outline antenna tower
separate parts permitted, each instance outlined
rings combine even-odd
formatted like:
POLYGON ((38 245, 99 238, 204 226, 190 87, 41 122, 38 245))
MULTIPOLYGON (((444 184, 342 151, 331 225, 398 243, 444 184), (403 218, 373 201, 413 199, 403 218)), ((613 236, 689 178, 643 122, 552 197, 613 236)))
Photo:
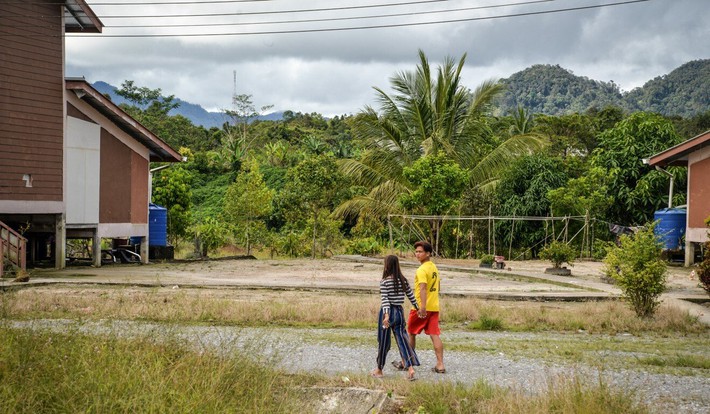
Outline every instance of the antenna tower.
POLYGON ((233 107, 236 111, 237 97, 237 77, 236 70, 234 70, 233 73, 233 94, 232 99, 233 107))

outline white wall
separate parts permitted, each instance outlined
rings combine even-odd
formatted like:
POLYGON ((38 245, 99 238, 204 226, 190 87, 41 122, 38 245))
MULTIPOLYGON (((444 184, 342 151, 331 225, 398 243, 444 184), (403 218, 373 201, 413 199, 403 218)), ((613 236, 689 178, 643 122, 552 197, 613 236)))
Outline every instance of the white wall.
POLYGON ((66 224, 98 224, 99 220, 100 135, 101 129, 99 125, 68 116, 67 121, 67 131, 65 143, 65 149, 66 181, 64 187, 66 207, 66 224))

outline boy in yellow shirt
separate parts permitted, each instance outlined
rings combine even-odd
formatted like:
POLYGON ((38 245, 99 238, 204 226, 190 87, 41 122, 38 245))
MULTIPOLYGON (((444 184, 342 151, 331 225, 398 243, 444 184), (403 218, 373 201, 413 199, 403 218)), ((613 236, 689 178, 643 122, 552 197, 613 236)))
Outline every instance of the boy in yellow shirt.
POLYGON ((440 338, 439 315, 439 303, 440 281, 438 269, 430 259, 433 251, 431 244, 425 241, 415 242, 415 254, 421 265, 416 272, 414 287, 414 294, 420 310, 410 310, 408 325, 409 340, 412 349, 415 349, 417 335, 423 331, 431 338, 437 361, 436 366, 431 370, 442 374, 446 372, 443 361, 443 344, 440 338))

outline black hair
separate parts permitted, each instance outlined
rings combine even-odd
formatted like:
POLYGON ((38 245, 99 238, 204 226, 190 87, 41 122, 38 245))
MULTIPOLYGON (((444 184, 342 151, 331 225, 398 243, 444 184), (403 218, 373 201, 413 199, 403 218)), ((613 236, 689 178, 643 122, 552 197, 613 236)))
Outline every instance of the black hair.
POLYGON ((418 247, 422 247, 424 251, 428 253, 432 253, 433 252, 433 248, 431 244, 429 242, 425 241, 419 241, 414 244, 415 249, 418 247))
POLYGON ((394 286, 395 292, 401 292, 405 291, 409 287, 409 283, 402 273, 398 257, 394 255, 389 255, 385 257, 384 262, 383 279, 392 276, 394 282, 394 286))

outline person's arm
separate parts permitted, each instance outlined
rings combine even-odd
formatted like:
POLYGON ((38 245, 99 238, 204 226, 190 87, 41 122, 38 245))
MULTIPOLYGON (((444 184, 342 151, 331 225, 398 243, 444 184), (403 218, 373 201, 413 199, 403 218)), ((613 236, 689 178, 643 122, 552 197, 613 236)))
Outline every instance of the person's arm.
POLYGON ((419 306, 417 302, 413 292, 410 286, 407 283, 405 292, 406 294, 408 299, 415 309, 415 310, 419 310, 419 306))
POLYGON ((380 285, 381 301, 381 307, 383 311, 382 324, 385 328, 389 327, 389 319, 390 301, 388 292, 391 287, 388 279, 382 281, 380 285))
POLYGON ((421 303, 418 311, 418 315, 422 318, 426 317, 427 313, 426 309, 427 297, 427 284, 425 283, 420 283, 419 286, 421 303))

